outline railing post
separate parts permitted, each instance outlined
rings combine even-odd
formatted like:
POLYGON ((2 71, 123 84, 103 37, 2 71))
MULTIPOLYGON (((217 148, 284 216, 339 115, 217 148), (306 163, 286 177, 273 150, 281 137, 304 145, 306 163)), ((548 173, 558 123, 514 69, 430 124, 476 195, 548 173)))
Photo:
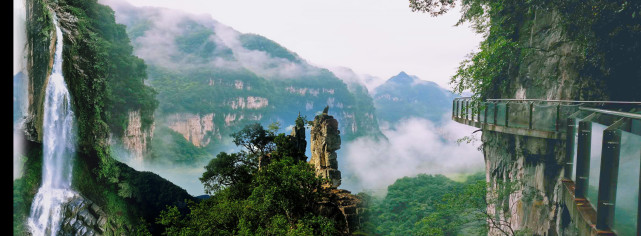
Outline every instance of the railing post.
POLYGON ((481 105, 480 101, 477 101, 476 106, 477 104, 477 120, 480 124, 481 120, 480 119, 481 115, 480 117, 481 112, 480 109, 481 109, 481 105))
POLYGON ((494 102, 494 125, 497 125, 497 116, 498 112, 497 105, 498 102, 494 102))
MULTIPOLYGON (((597 213, 597 221, 596 228, 599 230, 605 230, 612 229, 614 221, 614 210, 616 203, 616 196, 618 176, 620 152, 621 130, 617 129, 607 129, 603 132, 602 151, 602 156, 600 168, 598 196, 597 213)), ((616 124, 610 127, 616 128, 616 124)))
MULTIPOLYGON (((637 235, 641 234, 641 197, 638 198, 637 221, 637 235)), ((639 195, 637 196, 641 196, 641 173, 639 176, 639 195)), ((641 164, 639 167, 641 168, 641 164)), ((641 158, 641 154, 640 157, 638 158, 641 158)))
POLYGON ((486 124, 488 123, 487 118, 487 111, 489 107, 487 102, 485 103, 484 116, 484 123, 486 124))
POLYGON ((556 123, 555 127, 557 132, 559 132, 559 130, 561 127, 561 103, 557 104, 556 105, 556 123))
POLYGON ((470 115, 471 111, 470 101, 468 98, 466 108, 466 118, 467 120, 471 120, 471 113, 470 115))
POLYGON ((533 104, 535 103, 531 102, 530 101, 529 108, 529 129, 531 130, 533 127, 533 104))
POLYGON ((456 106, 455 113, 455 117, 458 118, 459 114, 459 99, 456 99, 455 102, 455 108, 456 106))
POLYGON ((576 180, 575 198, 586 198, 587 193, 590 165, 591 139, 591 131, 592 123, 588 121, 580 121, 578 130, 577 153, 576 180))
POLYGON ((452 118, 456 117, 455 116, 455 112, 456 108, 455 110, 456 99, 454 99, 452 105, 452 118))
POLYGON ((566 155, 565 162, 564 177, 567 179, 572 179, 573 164, 574 150, 574 146, 576 145, 575 141, 576 123, 576 118, 567 118, 566 137, 566 155))
POLYGON ((509 101, 504 105, 506 105, 505 110, 505 127, 508 127, 509 113, 509 101))

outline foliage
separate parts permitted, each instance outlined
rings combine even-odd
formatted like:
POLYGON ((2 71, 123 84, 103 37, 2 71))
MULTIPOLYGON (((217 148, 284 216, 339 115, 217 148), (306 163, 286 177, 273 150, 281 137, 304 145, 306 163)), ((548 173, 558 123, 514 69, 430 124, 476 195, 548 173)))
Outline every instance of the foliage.
POLYGON ((320 215, 316 209, 321 196, 321 180, 314 173, 311 166, 297 157, 287 156, 296 151, 283 149, 295 147, 284 143, 289 140, 285 134, 277 135, 258 124, 252 124, 233 134, 236 145, 247 148, 239 152, 230 154, 222 152, 206 166, 206 170, 200 180, 205 186, 207 192, 213 194, 210 198, 197 202, 187 201, 188 211, 182 211, 174 206, 169 206, 157 217, 157 223, 166 227, 165 234, 170 235, 302 235, 336 235, 335 222, 331 219, 320 215), (259 168, 258 160, 260 156, 269 157, 270 162, 259 168), (275 140, 279 140, 277 145, 275 140))
MULTIPOLYGON (((517 75, 521 62, 530 55, 529 44, 520 43, 522 30, 533 28, 531 22, 535 17, 536 11, 545 11, 558 13, 561 18, 561 24, 571 40, 579 44, 583 51, 577 66, 581 74, 575 79, 590 85, 579 88, 579 95, 585 99, 608 96, 613 100, 637 100, 636 92, 641 88, 641 83, 635 83, 641 74, 641 6, 641 2, 628 0, 613 1, 605 0, 537 0, 521 1, 499 0, 460 0, 462 16, 457 25, 469 22, 474 29, 485 36, 478 52, 472 54, 462 62, 456 74, 450 79, 458 93, 468 89, 475 94, 474 98, 496 98, 505 92, 511 82, 517 75), (594 94, 593 86, 603 86, 607 94, 594 94)), ((433 16, 444 14, 458 3, 453 0, 409 0, 412 11, 428 12, 433 16)))
POLYGON ((13 181, 13 229, 14 235, 25 235, 28 230, 26 223, 30 212, 31 204, 39 188, 42 178, 42 146, 43 145, 25 140, 26 144, 25 149, 27 152, 20 158, 24 160, 23 167, 24 169, 22 177, 13 181))
POLYGON ((393 184, 388 187, 388 193, 383 200, 369 199, 370 210, 367 217, 369 221, 365 224, 365 232, 374 235, 451 235, 462 234, 466 235, 475 234, 481 235, 485 224, 485 220, 476 218, 471 215, 471 209, 484 208, 485 188, 470 190, 480 183, 484 185, 484 176, 480 174, 472 175, 463 183, 453 181, 442 175, 426 175, 422 174, 412 178, 406 177, 399 179, 393 184), (457 205, 450 204, 455 200, 457 205))
POLYGON ((293 62, 299 62, 301 61, 295 53, 291 52, 277 43, 270 40, 262 36, 254 34, 242 34, 238 38, 242 45, 244 47, 250 50, 254 50, 261 51, 266 53, 272 57, 277 58, 281 58, 286 59, 293 62))
POLYGON ((227 187, 232 186, 238 186, 250 182, 253 174, 256 170, 258 166, 256 159, 244 152, 234 153, 228 154, 224 152, 221 152, 205 166, 205 171, 200 179, 200 181, 204 184, 206 194, 214 194, 227 187))
POLYGON ((152 148, 150 153, 151 159, 160 162, 167 162, 171 164, 176 164, 193 165, 211 159, 213 156, 204 149, 194 146, 191 142, 187 140, 180 134, 163 125, 154 130, 154 135, 151 141, 152 148))

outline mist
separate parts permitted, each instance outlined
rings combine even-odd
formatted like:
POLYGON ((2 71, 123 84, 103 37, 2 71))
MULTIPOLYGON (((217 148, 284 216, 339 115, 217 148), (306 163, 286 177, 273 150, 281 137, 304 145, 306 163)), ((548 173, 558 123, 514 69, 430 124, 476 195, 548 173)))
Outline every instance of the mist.
POLYGON ((344 145, 343 155, 345 166, 339 168, 343 171, 349 172, 353 177, 347 180, 343 180, 343 187, 355 192, 363 191, 378 196, 384 196, 389 185, 394 183, 396 179, 407 176, 411 177, 421 173, 432 174, 442 174, 448 176, 475 173, 484 170, 484 161, 482 153, 478 148, 481 144, 479 132, 473 134, 476 128, 463 125, 449 120, 441 126, 437 126, 431 121, 420 118, 407 118, 394 125, 382 124, 381 130, 388 139, 376 140, 369 137, 362 137, 344 145), (469 143, 465 142, 457 143, 457 140, 466 136, 471 136, 474 141, 469 143))
POLYGON ((374 76, 366 74, 358 74, 351 69, 346 67, 331 67, 327 69, 329 69, 333 74, 344 82, 350 89, 354 84, 358 84, 366 87, 370 95, 373 95, 374 89, 387 81, 387 79, 374 76))
POLYGON ((187 70, 205 67, 212 67, 230 70, 239 70, 245 68, 260 76, 269 79, 291 79, 300 77, 317 75, 321 70, 308 64, 301 59, 297 61, 291 61, 287 59, 273 57, 263 51, 251 50, 243 47, 239 39, 242 33, 228 26, 221 24, 206 14, 196 15, 171 9, 152 7, 136 7, 126 2, 118 0, 100 0, 101 4, 109 5, 116 11, 116 21, 121 24, 130 25, 141 20, 148 20, 149 28, 141 35, 131 40, 136 45, 134 53, 150 64, 176 70, 187 70), (186 35, 191 26, 184 24, 189 21, 196 22, 199 26, 211 31, 212 33, 203 44, 210 42, 215 45, 214 53, 208 58, 204 59, 197 55, 180 51, 176 45, 177 36, 186 35), (227 58, 223 55, 229 50, 233 53, 233 58, 227 58), (136 11, 133 17, 118 13, 136 11))

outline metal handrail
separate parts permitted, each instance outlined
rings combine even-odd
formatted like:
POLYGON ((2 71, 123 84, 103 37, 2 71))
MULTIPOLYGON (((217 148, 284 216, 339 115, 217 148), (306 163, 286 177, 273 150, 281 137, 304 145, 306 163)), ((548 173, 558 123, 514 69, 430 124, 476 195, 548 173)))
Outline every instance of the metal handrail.
POLYGON ((600 113, 622 117, 634 119, 641 120, 641 114, 630 113, 628 112, 623 112, 607 110, 591 108, 579 107, 580 110, 595 112, 600 113))
POLYGON ((598 103, 619 104, 636 104, 641 105, 641 102, 631 101, 585 101, 565 100, 555 100, 535 99, 487 99, 487 101, 529 101, 550 102, 555 102, 576 103, 598 103))
MULTIPOLYGON (((535 102, 539 102, 572 103, 594 103, 615 104, 632 104, 641 105, 641 101, 587 101, 565 100, 556 100, 536 99, 486 99, 486 101, 510 101, 535 102)), ((458 97, 460 98, 456 98, 453 100, 458 100, 473 99, 470 97, 458 97)))

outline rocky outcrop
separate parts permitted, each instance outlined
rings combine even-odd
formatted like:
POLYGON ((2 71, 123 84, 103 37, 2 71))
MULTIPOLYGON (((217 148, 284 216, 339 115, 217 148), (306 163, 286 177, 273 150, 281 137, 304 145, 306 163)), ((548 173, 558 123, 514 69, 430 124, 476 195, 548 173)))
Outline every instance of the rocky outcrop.
POLYGON ((338 121, 332 116, 328 115, 328 108, 326 107, 322 114, 316 116, 313 122, 311 133, 311 151, 312 155, 310 161, 313 166, 317 176, 324 178, 329 179, 329 185, 335 188, 341 185, 341 174, 338 168, 338 166, 336 150, 340 149, 341 141, 340 136, 340 132, 338 129, 338 121))
POLYGON ((197 147, 203 147, 208 145, 212 141, 212 137, 219 139, 221 139, 219 130, 215 125, 213 121, 215 114, 211 113, 202 116, 198 114, 184 113, 180 113, 176 114, 168 115, 166 123, 168 127, 182 135, 187 140, 197 147))
POLYGON ((124 133, 122 139, 123 144, 126 149, 131 153, 132 153, 134 158, 141 161, 149 149, 149 144, 153 135, 154 127, 153 123, 148 129, 143 129, 141 119, 140 111, 130 111, 128 115, 128 123, 127 128, 124 133))
POLYGON ((349 190, 337 189, 332 188, 327 190, 319 203, 319 211, 321 215, 335 219, 338 224, 336 227, 342 234, 350 235, 360 229, 365 220, 364 217, 366 209, 361 198, 351 193, 349 190))
POLYGON ((307 157, 305 155, 307 144, 305 132, 305 127, 304 120, 299 116, 296 121, 296 125, 294 126, 290 135, 295 145, 296 155, 300 157, 301 161, 306 161, 307 157))
POLYGON ((44 0, 26 1, 27 56, 28 94, 28 109, 25 122, 25 135, 29 141, 42 142, 43 111, 46 85, 53 65, 56 39, 52 18, 47 5, 44 0))
POLYGON ((113 235, 114 230, 107 227, 107 215, 101 208, 90 200, 86 199, 79 195, 77 195, 68 202, 63 205, 62 209, 64 216, 60 231, 57 235, 113 235))

